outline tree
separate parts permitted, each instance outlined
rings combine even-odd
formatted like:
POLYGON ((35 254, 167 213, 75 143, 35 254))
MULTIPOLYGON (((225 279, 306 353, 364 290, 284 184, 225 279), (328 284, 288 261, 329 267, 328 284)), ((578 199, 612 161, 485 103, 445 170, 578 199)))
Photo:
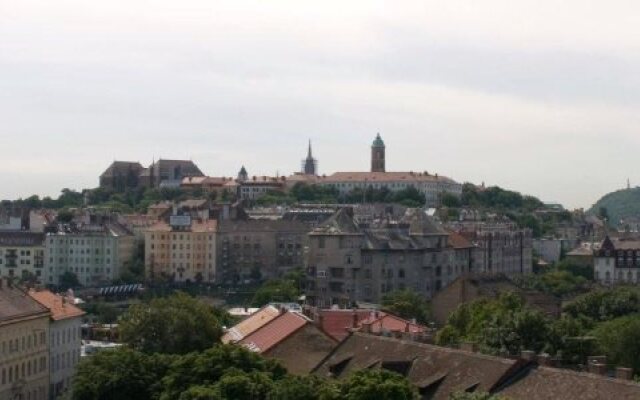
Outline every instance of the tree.
POLYGON ((65 271, 59 278, 59 283, 58 287, 62 292, 71 288, 76 288, 81 286, 77 276, 74 272, 70 271, 65 271))
POLYGON ((213 308, 180 292, 169 297, 154 299, 147 303, 132 306, 122 317, 120 321, 120 331, 121 339, 131 347, 146 353, 158 353, 183 354, 193 351, 202 351, 218 343, 222 333, 222 328, 213 308))
MULTIPOLYGON (((176 358, 166 375, 162 380, 163 392, 159 400, 171 400, 179 398, 180 394, 194 386, 206 385, 220 389, 221 398, 225 399, 227 394, 236 389, 234 383, 241 379, 236 377, 242 373, 248 374, 255 372, 265 373, 270 379, 279 380, 286 376, 286 370, 276 361, 264 359, 259 355, 239 346, 229 345, 219 345, 200 353, 192 353, 176 358), (225 376, 235 376, 224 383, 224 388, 217 387, 217 383, 221 381, 225 376)), ((245 381, 245 386, 252 385, 245 381)))
POLYGON ((523 350, 542 351, 552 339, 552 333, 550 323, 542 313, 526 308, 523 299, 513 293, 508 292, 495 299, 483 299, 470 303, 463 304, 450 315, 444 328, 439 332, 436 340, 438 345, 457 345, 466 341, 478 343, 483 352, 494 354, 505 353, 518 354, 523 350))
POLYGON ((61 209, 57 214, 56 220, 60 223, 70 223, 73 219, 73 213, 71 212, 67 209, 61 209))
POLYGON ((295 282, 291 280, 284 279, 282 280, 271 280, 264 283, 256 292, 252 300, 252 305, 256 307, 261 307, 272 302, 296 302, 300 294, 299 290, 295 282))
POLYGON ((417 400, 419 397, 416 388, 411 385, 407 379, 400 375, 383 369, 364 369, 356 372, 347 379, 339 384, 340 399, 355 400, 417 400))
POLYGON ((640 373, 640 315, 629 315, 602 323, 593 330, 593 335, 596 339, 597 346, 601 354, 606 354, 608 362, 615 365, 632 368, 636 374, 640 373))
POLYGON ((82 360, 78 367, 77 373, 73 381, 73 400, 110 400, 114 399, 129 400, 155 400, 161 391, 160 380, 166 373, 171 362, 171 358, 163 355, 157 355, 149 356, 124 347, 119 349, 103 351, 82 360))
POLYGON ((571 303, 564 307, 564 311, 569 315, 575 318, 581 317, 585 317, 594 322, 607 321, 619 317, 633 314, 640 313, 640 291, 638 288, 624 287, 616 287, 609 289, 603 289, 590 292, 577 298, 571 303))
POLYGON ((382 306, 383 310, 406 319, 416 319, 417 322, 424 324, 429 321, 428 306, 427 302, 422 296, 415 292, 410 290, 401 290, 388 293, 382 298, 382 306))

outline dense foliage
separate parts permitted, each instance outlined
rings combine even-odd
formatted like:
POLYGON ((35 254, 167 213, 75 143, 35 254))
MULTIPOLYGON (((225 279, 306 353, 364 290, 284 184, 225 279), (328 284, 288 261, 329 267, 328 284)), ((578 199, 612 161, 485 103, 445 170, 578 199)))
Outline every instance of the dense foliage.
POLYGON ((592 333, 595 338, 597 347, 600 353, 607 355, 608 362, 614 365, 633 368, 636 373, 640 371, 640 315, 636 314, 634 315, 629 315, 601 323, 594 329, 592 333))
POLYGON ((166 298, 157 298, 145 303, 134 305, 121 317, 119 327, 121 339, 132 348, 147 353, 154 353, 183 354, 193 351, 199 351, 209 348, 218 342, 222 334, 222 324, 214 308, 183 293, 178 293, 166 298))
POLYGON ((607 217, 612 224, 617 224, 622 220, 626 218, 640 216, 640 187, 635 188, 620 190, 607 194, 597 201, 588 211, 589 214, 607 217))
POLYGON ((445 326, 438 334, 437 343, 441 345, 458 345, 464 342, 472 342, 477 343, 483 352, 495 354, 518 354, 524 350, 531 350, 539 352, 546 348, 551 332, 550 323, 543 314, 525 307, 524 300, 512 293, 505 293, 494 300, 484 299, 474 302, 461 305, 456 311, 451 314, 445 326))
POLYGON ((424 297, 413 291, 409 290, 401 290, 399 291, 395 291, 385 294, 382 299, 382 306, 383 310, 409 320, 414 319, 419 323, 425 324, 425 323, 429 322, 429 306, 424 297))
POLYGON ((81 362, 74 385, 73 398, 77 400, 175 400, 330 400, 417 400, 417 391, 404 377, 385 370, 365 370, 357 372, 343 381, 329 381, 311 376, 291 376, 275 361, 266 359, 241 347, 229 345, 219 345, 205 351, 180 355, 147 354, 124 348, 99 353, 81 362))
POLYGON ((593 267, 584 267, 565 262, 561 262, 549 270, 539 274, 533 274, 516 279, 516 283, 521 287, 525 289, 531 289, 539 291, 559 297, 568 297, 580 294, 589 290, 592 284, 593 267))
POLYGON ((252 305, 255 307, 261 307, 269 303, 276 302, 287 303, 296 301, 300 295, 300 291, 295 282, 288 279, 280 279, 276 280, 271 280, 264 283, 256 292, 252 300, 252 305))

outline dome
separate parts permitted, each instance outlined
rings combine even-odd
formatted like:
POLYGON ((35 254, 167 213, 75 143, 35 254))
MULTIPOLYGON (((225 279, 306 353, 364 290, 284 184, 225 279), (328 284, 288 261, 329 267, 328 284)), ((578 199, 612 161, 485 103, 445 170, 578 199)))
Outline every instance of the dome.
POLYGON ((373 147, 383 147, 385 146, 384 142, 381 137, 379 133, 378 133, 373 143, 373 147))

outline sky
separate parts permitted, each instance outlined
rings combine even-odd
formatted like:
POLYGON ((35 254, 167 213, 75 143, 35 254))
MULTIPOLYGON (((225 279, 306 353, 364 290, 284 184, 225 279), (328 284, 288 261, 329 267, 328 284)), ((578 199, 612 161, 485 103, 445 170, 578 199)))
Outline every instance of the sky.
POLYGON ((640 141, 640 1, 543 0, 350 1, 138 0, 0 0, 0 198, 11 199, 34 194, 56 196, 62 188, 83 189, 97 186, 99 174, 114 160, 140 161, 144 166, 159 158, 194 160, 207 176, 234 176, 243 164, 251 175, 287 175, 299 169, 310 138, 321 173, 368 170, 371 142, 379 131, 387 145, 387 170, 436 172, 462 182, 501 186, 573 208, 590 206, 604 193, 640 183, 638 156, 640 141))

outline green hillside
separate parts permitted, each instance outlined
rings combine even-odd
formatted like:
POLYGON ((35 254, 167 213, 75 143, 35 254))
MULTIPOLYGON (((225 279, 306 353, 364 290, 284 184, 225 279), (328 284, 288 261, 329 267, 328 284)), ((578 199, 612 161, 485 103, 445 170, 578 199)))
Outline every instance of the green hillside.
POLYGON ((606 208, 609 217, 609 221, 613 224, 617 224, 622 219, 629 217, 640 217, 640 187, 635 187, 637 188, 626 189, 613 192, 606 195, 596 202, 588 212, 591 214, 598 215, 601 208, 606 208))

